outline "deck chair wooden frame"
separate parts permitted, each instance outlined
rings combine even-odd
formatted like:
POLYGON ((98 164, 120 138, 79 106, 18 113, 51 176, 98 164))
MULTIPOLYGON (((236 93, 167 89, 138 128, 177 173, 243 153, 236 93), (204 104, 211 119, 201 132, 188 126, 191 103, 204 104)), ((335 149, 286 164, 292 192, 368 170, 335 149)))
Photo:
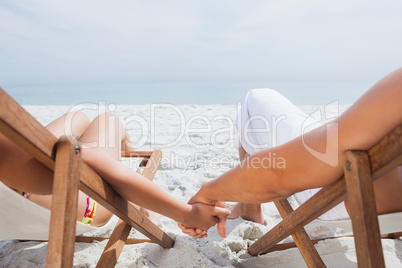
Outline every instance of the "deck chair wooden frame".
POLYGON ((384 174, 402 164, 402 123, 367 151, 352 150, 345 152, 344 175, 334 183, 323 188, 294 211, 286 199, 275 202, 283 220, 248 248, 249 253, 254 256, 270 252, 274 248, 288 248, 277 244, 291 234, 308 267, 325 267, 325 265, 303 227, 339 203, 347 198, 349 202, 357 259, 359 267, 385 267, 384 260, 374 195, 373 182, 384 174))
MULTIPOLYGON (((75 242, 75 229, 78 189, 89 195, 96 201, 121 219, 124 223, 118 224, 110 239, 109 244, 103 255, 118 252, 126 233, 129 226, 136 229, 156 243, 165 248, 172 248, 174 240, 152 222, 130 202, 123 198, 105 181, 87 165, 81 161, 81 144, 72 137, 63 137, 59 140, 36 120, 2 89, 0 87, 0 132, 31 155, 40 162, 54 172, 53 196, 50 222, 47 267, 72 267, 75 242), (125 233, 118 231, 124 226, 125 233)), ((145 167, 143 174, 153 176, 152 161, 148 161, 149 165, 145 167)), ((114 258, 108 257, 102 259, 111 260, 107 266, 114 266, 118 256, 114 258)), ((138 153, 138 156, 150 158, 154 153, 138 153)), ((155 158, 161 158, 160 151, 156 151, 155 158)))

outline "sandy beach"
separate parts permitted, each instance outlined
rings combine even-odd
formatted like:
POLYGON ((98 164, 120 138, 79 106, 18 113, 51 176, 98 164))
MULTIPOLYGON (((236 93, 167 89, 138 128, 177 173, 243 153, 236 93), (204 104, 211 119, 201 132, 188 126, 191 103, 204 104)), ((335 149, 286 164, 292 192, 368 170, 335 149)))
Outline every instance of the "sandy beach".
MULTIPOLYGON (((178 199, 187 202, 205 182, 215 178, 239 163, 237 136, 234 123, 239 107, 232 105, 228 106, 218 105, 185 105, 175 106, 166 104, 144 105, 103 105, 55 106, 23 106, 43 124, 47 124, 55 118, 72 109, 85 111, 93 119, 98 112, 111 111, 119 115, 138 150, 162 149, 163 159, 154 180, 154 184, 178 199)), ((209 230, 207 239, 195 239, 184 235, 173 220, 163 217, 156 224, 176 240, 173 249, 164 249, 155 244, 147 243, 125 246, 116 267, 306 267, 304 261, 296 248, 254 257, 248 254, 247 247, 279 222, 281 218, 273 203, 263 204, 263 211, 267 225, 260 225, 240 219, 228 220, 227 238, 221 238, 214 227, 209 230)), ((22 242, 15 240, 0 241, 0 267, 46 267, 47 242, 22 242)), ((327 267, 357 267, 353 237, 344 237, 320 241, 316 246, 327 267)), ((95 267, 107 241, 75 244, 74 267, 95 267)), ((382 239, 386 267, 402 267, 402 239, 382 239)), ((305 227, 312 239, 348 235, 344 230, 315 221, 305 227)), ((310 115, 319 110, 320 106, 298 106, 310 115)), ((112 230, 110 226, 90 234, 100 236, 110 234, 112 230)), ((130 237, 135 238, 144 237, 138 232, 132 229, 130 237)), ((124 160, 124 163, 134 169, 137 163, 130 160, 124 160)), ((343 112, 348 106, 341 106, 338 110, 334 110, 335 114, 343 112)), ((297 206, 293 198, 289 199, 294 208, 297 206)), ((289 242, 292 238, 287 238, 284 242, 289 242)), ((116 217, 111 220, 117 222, 116 217)))

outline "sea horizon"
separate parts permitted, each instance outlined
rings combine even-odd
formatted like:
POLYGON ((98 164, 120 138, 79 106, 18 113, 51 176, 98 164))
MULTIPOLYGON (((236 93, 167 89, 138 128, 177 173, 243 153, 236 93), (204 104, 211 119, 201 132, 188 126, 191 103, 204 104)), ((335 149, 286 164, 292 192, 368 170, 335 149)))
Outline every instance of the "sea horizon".
POLYGON ((372 85, 372 81, 339 81, 333 82, 313 81, 291 82, 275 81, 277 82, 251 83, 148 83, 119 83, 98 85, 94 84, 61 86, 4 86, 4 90, 22 105, 72 105, 86 102, 91 103, 104 102, 125 105, 135 105, 157 103, 168 103, 176 105, 186 104, 201 105, 215 104, 234 105, 242 101, 248 90, 256 88, 271 88, 280 92, 296 105, 322 105, 337 101, 341 104, 350 105, 355 101, 372 85))

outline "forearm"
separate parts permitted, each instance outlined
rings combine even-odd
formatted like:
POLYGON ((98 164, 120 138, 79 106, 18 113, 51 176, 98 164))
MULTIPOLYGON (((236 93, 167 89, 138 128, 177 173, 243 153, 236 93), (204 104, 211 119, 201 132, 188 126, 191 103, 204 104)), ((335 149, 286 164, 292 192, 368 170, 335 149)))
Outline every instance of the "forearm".
MULTIPOLYGON (((204 200, 198 200, 202 202, 215 201, 231 201, 247 203, 262 203, 282 198, 289 194, 281 188, 280 183, 282 175, 282 171, 276 169, 272 169, 260 167, 256 168, 251 168, 247 161, 239 165, 235 168, 223 174, 216 179, 208 182, 202 186, 196 196, 204 200)), ((264 157, 258 156, 252 156, 249 160, 255 158, 257 162, 264 157)))
MULTIPOLYGON (((334 159, 338 164, 332 166, 311 154, 306 148, 309 145, 313 146, 313 149, 321 152, 326 150, 327 133, 326 125, 304 135, 304 139, 299 137, 281 146, 276 147, 263 150, 250 156, 234 169, 227 172, 216 179, 205 184, 200 190, 196 197, 201 201, 203 198, 207 200, 233 201, 245 203, 264 203, 287 197, 294 193, 307 189, 319 187, 330 183, 340 176, 342 172, 342 165, 340 159, 334 159)), ((335 157, 342 156, 342 153, 334 151, 335 157)))
POLYGON ((129 172, 129 171, 118 179, 114 177, 109 177, 108 180, 110 183, 114 182, 113 186, 124 198, 146 209, 148 209, 168 217, 178 222, 185 222, 192 208, 186 204, 181 202, 162 190, 157 186, 141 175, 135 172, 129 172))
POLYGON ((153 183, 141 175, 125 166, 118 161, 112 159, 94 150, 84 149, 83 152, 83 160, 114 188, 124 198, 138 205, 166 216, 180 222, 184 222, 191 210, 191 206, 179 201, 160 189, 153 183))

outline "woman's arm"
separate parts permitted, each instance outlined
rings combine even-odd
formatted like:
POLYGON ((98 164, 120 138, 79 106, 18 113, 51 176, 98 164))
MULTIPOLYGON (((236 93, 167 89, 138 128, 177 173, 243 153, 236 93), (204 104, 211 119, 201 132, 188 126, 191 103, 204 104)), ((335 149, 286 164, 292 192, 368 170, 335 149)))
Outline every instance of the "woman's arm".
POLYGON ((118 161, 104 155, 97 150, 84 148, 82 156, 85 163, 87 164, 113 187, 122 197, 138 205, 166 216, 184 224, 190 227, 197 227, 201 229, 206 230, 217 223, 219 218, 223 218, 230 214, 229 210, 223 208, 201 204, 197 204, 189 205, 179 201, 163 191, 147 179, 138 173, 125 166, 118 161))

